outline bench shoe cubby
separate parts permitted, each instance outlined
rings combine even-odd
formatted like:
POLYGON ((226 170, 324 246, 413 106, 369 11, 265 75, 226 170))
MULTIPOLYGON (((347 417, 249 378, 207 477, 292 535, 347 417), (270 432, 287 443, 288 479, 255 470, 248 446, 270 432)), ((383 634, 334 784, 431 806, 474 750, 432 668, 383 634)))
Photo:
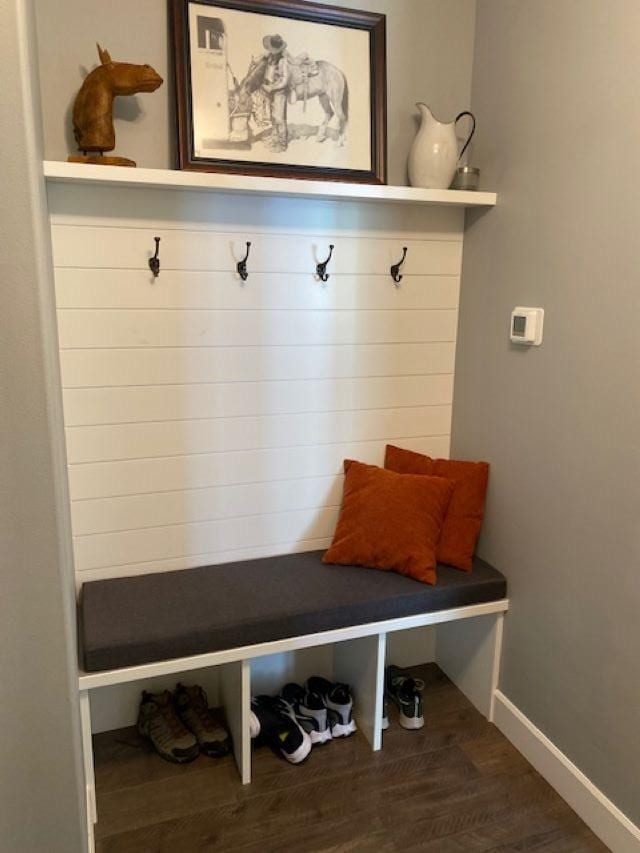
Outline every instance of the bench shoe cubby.
MULTIPOLYGON (((132 685, 138 693, 150 678, 156 683, 164 678, 214 685, 212 696, 224 710, 233 741, 233 750, 241 784, 250 784, 252 771, 252 745, 249 722, 251 696, 260 693, 276 693, 288 681, 302 681, 314 674, 350 684, 354 698, 354 716, 360 737, 365 737, 373 751, 383 748, 382 720, 385 664, 392 662, 403 666, 434 660, 438 665, 489 720, 493 717, 493 698, 498 681, 504 615, 508 607, 507 598, 475 605, 341 629, 185 658, 96 673, 80 673, 79 684, 89 828, 90 849, 94 849, 93 825, 98 819, 93 762, 90 695, 93 690, 103 694, 119 685, 132 685)), ((428 726, 428 697, 426 693, 425 706, 428 726)))
POLYGON ((437 586, 428 586, 399 575, 351 566, 328 566, 322 563, 322 552, 307 552, 175 572, 111 579, 84 584, 79 604, 82 647, 86 669, 78 677, 87 804, 89 849, 94 850, 94 825, 98 820, 92 745, 92 709, 97 719, 111 692, 126 690, 133 719, 141 689, 166 689, 178 681, 202 683, 210 693, 210 702, 223 707, 232 737, 234 755, 242 785, 251 783, 250 698, 257 693, 277 693, 286 682, 318 675, 350 684, 354 698, 354 716, 360 733, 375 751, 383 747, 382 718, 386 661, 402 665, 434 661, 490 721, 499 672, 504 614, 508 608, 505 578, 477 557, 471 574, 440 566, 437 586))

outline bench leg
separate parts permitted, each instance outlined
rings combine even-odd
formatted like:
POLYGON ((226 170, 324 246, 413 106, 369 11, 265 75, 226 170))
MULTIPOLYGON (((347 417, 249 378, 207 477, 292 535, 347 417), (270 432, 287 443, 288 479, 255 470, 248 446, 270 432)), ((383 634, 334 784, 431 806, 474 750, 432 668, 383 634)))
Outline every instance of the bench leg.
POLYGON ((250 683, 250 663, 248 659, 220 666, 220 679, 221 693, 233 744, 233 751, 241 778, 243 784, 249 784, 251 780, 251 743, 249 721, 251 692, 250 683))
POLYGON ((90 853, 95 850, 94 831, 94 825, 97 821, 97 814, 93 752, 92 741, 89 691, 81 691, 79 696, 83 760, 87 811, 88 843, 90 853))
POLYGON ((493 664, 491 678, 491 696, 488 720, 493 723, 495 715, 496 693, 499 686, 504 630, 504 624, 505 614, 501 613, 496 616, 495 622, 494 635, 493 664))
POLYGON ((334 679, 349 684, 353 689, 355 708, 355 718, 360 729, 371 745, 374 751, 380 750, 382 743, 382 725, 386 634, 383 633, 338 643, 334 645, 334 679))
POLYGON ((493 721, 495 694, 499 679, 504 618, 504 613, 462 619, 438 625, 436 637, 436 662, 450 679, 489 720, 493 721))

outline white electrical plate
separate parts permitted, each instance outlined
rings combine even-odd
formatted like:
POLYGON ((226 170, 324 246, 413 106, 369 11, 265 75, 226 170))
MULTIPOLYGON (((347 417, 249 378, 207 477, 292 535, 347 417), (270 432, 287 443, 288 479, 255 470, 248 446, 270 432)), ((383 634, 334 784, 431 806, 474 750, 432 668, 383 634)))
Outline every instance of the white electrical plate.
POLYGON ((543 336, 544 308, 523 307, 519 306, 512 310, 510 328, 510 340, 515 344, 530 346, 539 346, 542 342, 543 336))

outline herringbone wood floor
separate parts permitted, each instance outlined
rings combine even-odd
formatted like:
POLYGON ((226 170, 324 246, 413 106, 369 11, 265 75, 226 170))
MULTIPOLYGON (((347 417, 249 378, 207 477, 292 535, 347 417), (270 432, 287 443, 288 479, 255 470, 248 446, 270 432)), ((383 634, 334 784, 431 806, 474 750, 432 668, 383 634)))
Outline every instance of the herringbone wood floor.
POLYGON ((231 757, 216 761, 202 756, 189 766, 174 766, 158 758, 130 728, 95 737, 99 822, 97 826, 98 853, 201 853, 213 851, 253 851, 263 853, 348 853, 388 853, 418 851, 433 853, 473 853, 477 851, 544 851, 570 853, 607 850, 575 814, 498 731, 479 714, 434 664, 415 669, 426 680, 424 729, 415 733, 400 729, 392 716, 383 751, 374 755, 361 734, 315 749, 303 766, 292 767, 266 749, 258 750, 254 758, 254 782, 243 789, 231 757))

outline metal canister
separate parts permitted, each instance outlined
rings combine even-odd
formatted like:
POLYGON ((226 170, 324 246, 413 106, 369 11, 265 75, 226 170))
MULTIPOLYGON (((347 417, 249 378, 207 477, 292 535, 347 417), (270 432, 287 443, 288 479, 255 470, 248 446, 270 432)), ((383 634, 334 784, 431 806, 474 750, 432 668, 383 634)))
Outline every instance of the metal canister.
POLYGON ((452 184, 452 189, 470 191, 476 191, 479 185, 480 171, 478 168, 470 166, 462 166, 457 168, 453 183, 452 184))

